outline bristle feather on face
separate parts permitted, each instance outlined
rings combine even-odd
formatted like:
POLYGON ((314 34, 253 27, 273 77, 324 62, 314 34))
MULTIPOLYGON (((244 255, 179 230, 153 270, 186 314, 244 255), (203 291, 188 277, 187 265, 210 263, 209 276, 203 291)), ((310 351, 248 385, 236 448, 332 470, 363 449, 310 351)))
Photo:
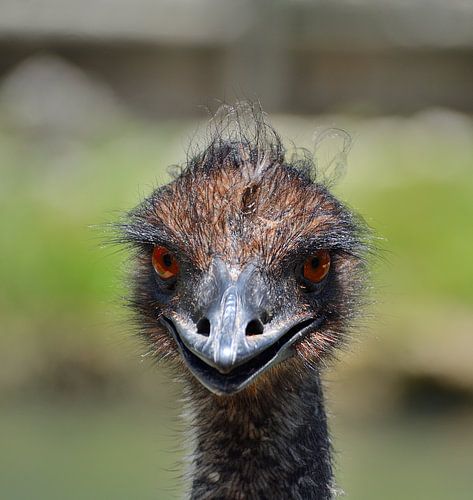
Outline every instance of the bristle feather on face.
POLYGON ((204 148, 192 148, 185 164, 168 184, 158 188, 119 223, 117 240, 133 248, 132 294, 129 300, 146 346, 146 355, 168 363, 176 377, 184 381, 184 401, 194 443, 190 471, 191 487, 190 498, 296 498, 328 500, 334 497, 333 468, 320 376, 321 369, 345 343, 354 320, 360 313, 367 278, 366 257, 370 250, 370 233, 362 220, 333 195, 317 173, 313 159, 306 153, 288 158, 279 137, 258 107, 247 105, 224 108, 211 120, 204 148))
POLYGON ((252 262, 260 269, 276 302, 283 308, 287 307, 287 315, 323 315, 324 320, 321 326, 302 337, 294 346, 295 362, 299 359, 308 366, 330 356, 334 348, 344 342, 349 326, 357 314, 366 274, 365 256, 369 248, 369 233, 364 222, 333 196, 317 177, 314 164, 306 155, 301 159, 287 160, 280 138, 266 122, 263 113, 252 108, 251 121, 233 108, 225 120, 211 123, 209 144, 200 152, 196 152, 170 183, 157 189, 119 225, 124 240, 135 245, 137 249, 133 304, 141 319, 142 330, 154 346, 157 356, 168 357, 170 349, 177 353, 175 342, 157 321, 160 315, 178 305, 181 300, 198 307, 196 276, 209 271, 215 258, 221 259, 232 269, 240 270, 252 262), (192 269, 186 283, 186 276, 178 279, 175 293, 166 302, 156 293, 150 254, 154 245, 164 245, 186 264, 182 269, 192 269), (332 257, 332 270, 322 293, 307 295, 295 276, 299 262, 317 250, 328 250, 332 257))

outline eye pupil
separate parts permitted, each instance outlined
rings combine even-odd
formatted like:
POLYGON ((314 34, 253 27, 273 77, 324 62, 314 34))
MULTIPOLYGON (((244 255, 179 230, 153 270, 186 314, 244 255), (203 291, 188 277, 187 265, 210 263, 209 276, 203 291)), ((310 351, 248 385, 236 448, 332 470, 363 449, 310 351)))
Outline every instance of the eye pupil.
POLYGON ((313 257, 311 261, 311 265, 313 269, 317 269, 319 267, 320 263, 320 262, 319 258, 315 257, 313 257))
POLYGON ((173 262, 171 255, 168 253, 167 253, 162 256, 162 258, 163 264, 167 267, 171 267, 173 262))

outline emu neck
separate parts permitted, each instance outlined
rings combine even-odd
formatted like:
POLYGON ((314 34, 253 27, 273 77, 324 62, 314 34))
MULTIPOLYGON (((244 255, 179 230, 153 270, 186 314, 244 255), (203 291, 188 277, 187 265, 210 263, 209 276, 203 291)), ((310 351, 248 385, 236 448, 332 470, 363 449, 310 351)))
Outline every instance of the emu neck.
POLYGON ((299 379, 295 381, 281 379, 257 391, 247 391, 234 396, 220 397, 200 392, 192 398, 190 405, 191 425, 194 429, 195 448, 192 458, 192 476, 191 499, 306 499, 326 500, 332 498, 332 472, 330 446, 320 380, 315 373, 310 380, 299 379))

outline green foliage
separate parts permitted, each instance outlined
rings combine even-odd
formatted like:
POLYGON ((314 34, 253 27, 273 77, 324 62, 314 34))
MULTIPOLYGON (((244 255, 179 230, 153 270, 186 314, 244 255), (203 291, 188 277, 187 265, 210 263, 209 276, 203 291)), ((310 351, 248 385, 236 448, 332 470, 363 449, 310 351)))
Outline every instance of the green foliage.
MULTIPOLYGON (((0 261, 0 310, 6 324, 16 324, 20 316, 25 343, 31 337, 43 334, 42 325, 47 324, 49 331, 56 317, 67 316, 73 327, 89 325, 90 319, 105 314, 112 301, 120 295, 124 254, 115 248, 101 245, 108 238, 100 225, 117 219, 122 211, 133 206, 156 185, 167 181, 167 165, 185 158, 187 127, 179 123, 156 126, 128 123, 101 137, 79 141, 46 137, 0 129, 0 214, 2 257, 0 261)), ((382 259, 377 274, 381 295, 396 295, 400 307, 409 310, 419 302, 436 304, 454 302, 468 304, 473 298, 473 261, 470 257, 473 240, 471 225, 473 213, 473 145, 468 139, 473 129, 471 121, 460 116, 439 113, 410 119, 389 119, 347 122, 348 130, 357 130, 357 139, 349 159, 348 176, 336 187, 345 199, 362 213, 381 239, 377 241, 382 259)), ((307 123, 281 120, 285 125, 284 134, 290 137, 297 127, 310 127, 307 123)), ((62 329, 48 333, 61 339, 62 329)))
MULTIPOLYGON (((166 166, 185 158, 188 126, 183 123, 158 125, 127 123, 100 137, 85 139, 43 136, 0 128, 0 283, 0 401, 10 395, 31 401, 21 416, 23 406, 2 415, 0 426, 7 435, 1 438, 8 455, 1 456, 3 493, 9 498, 65 498, 89 498, 92 490, 101 498, 152 498, 157 490, 162 498, 174 498, 178 474, 162 470, 176 465, 175 440, 167 425, 174 420, 175 410, 158 414, 153 404, 142 410, 105 405, 103 415, 81 403, 71 411, 60 407, 46 409, 30 403, 60 393, 69 400, 78 397, 131 401, 157 398, 159 407, 175 398, 160 394, 164 384, 156 371, 137 366, 140 351, 120 306, 115 304, 125 292, 122 275, 127 253, 104 244, 108 235, 100 226, 118 218, 121 212, 133 206, 156 185, 167 181, 166 166), (167 447, 173 453, 158 454, 167 447)), ((394 370, 437 369, 443 380, 473 382, 471 358, 460 354, 472 346, 450 340, 452 333, 472 330, 473 316, 469 308, 473 298, 473 228, 473 124, 469 118, 439 112, 406 119, 391 118, 353 121, 340 117, 318 119, 317 126, 334 123, 357 133, 347 174, 335 190, 363 215, 376 232, 379 255, 375 268, 376 297, 386 318, 376 321, 376 348, 359 348, 357 357, 369 383, 356 386, 356 403, 362 406, 370 386, 377 382, 386 390, 394 370), (424 354, 428 345, 428 358, 415 358, 415 352, 424 354), (372 377, 373 359, 379 369, 372 377), (430 335, 428 344, 421 343, 424 335, 430 335)), ((445 451, 451 458, 455 451, 449 444, 435 441, 445 426, 441 423, 420 431, 411 425, 359 430, 341 424, 340 438, 345 449, 357 451, 356 459, 343 456, 341 482, 353 498, 401 498, 409 490, 415 498, 444 498, 455 491, 455 498, 464 498, 470 481, 464 455, 456 461, 441 461, 445 451), (429 467, 453 478, 457 491, 439 483, 429 467)), ((298 139, 314 127, 305 120, 279 118, 284 137, 298 139)), ((388 407, 395 395, 384 393, 381 405, 388 407)), ((339 398, 353 401, 341 386, 339 398)), ((375 399, 372 412, 379 411, 380 403, 375 399)))

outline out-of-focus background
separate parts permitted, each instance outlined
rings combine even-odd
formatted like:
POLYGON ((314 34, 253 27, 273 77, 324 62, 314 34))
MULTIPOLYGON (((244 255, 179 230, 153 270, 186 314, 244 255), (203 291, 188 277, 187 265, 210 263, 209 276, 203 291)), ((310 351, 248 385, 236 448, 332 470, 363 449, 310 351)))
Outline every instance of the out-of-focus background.
MULTIPOLYGON (((380 255, 375 264, 372 316, 355 335, 351 350, 326 374, 339 484, 353 500, 395 499, 436 500, 473 498, 473 3, 459 0, 382 1, 378 0, 287 1, 157 0, 33 0, 26 2, 0 0, 0 498, 5 499, 179 499, 182 444, 179 419, 179 385, 145 357, 119 302, 126 291, 121 282, 127 255, 101 244, 101 232, 89 226, 116 220, 120 212, 135 205, 152 187, 168 180, 167 166, 185 159, 187 144, 205 117, 201 104, 216 109, 216 99, 258 98, 285 140, 312 149, 314 132, 334 126, 347 130, 354 139, 346 174, 334 190, 360 211, 379 236, 380 255)), ((333 154, 321 147, 316 160, 329 168, 333 154)))

